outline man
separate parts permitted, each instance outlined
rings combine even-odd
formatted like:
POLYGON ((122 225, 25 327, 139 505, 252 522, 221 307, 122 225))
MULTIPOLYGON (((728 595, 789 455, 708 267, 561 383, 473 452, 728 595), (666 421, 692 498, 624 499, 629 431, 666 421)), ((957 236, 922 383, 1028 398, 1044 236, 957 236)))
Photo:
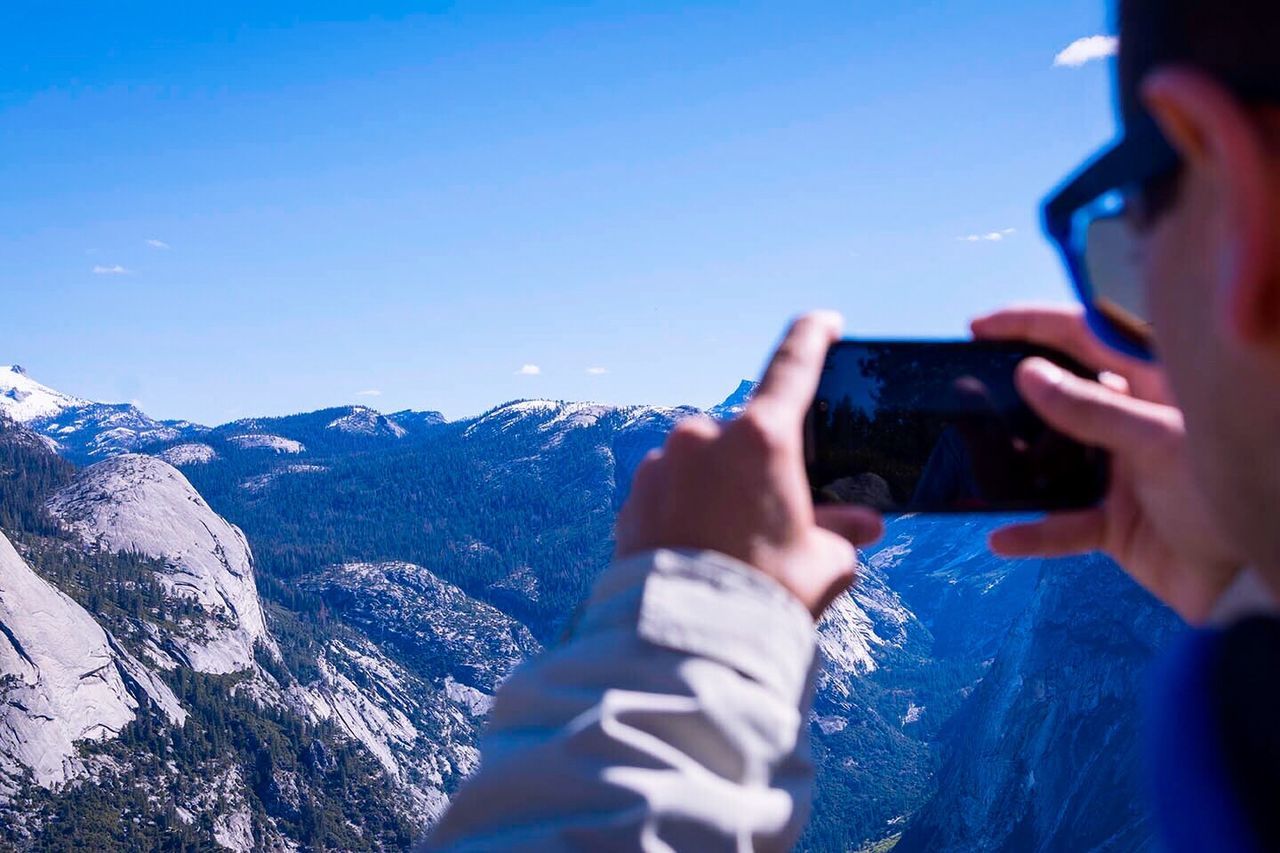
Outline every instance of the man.
MULTIPOLYGON (((1002 554, 1049 556, 1103 550, 1193 625, 1222 624, 1196 631, 1168 663, 1150 725, 1158 825, 1170 850, 1280 848, 1279 621, 1267 614, 1280 584, 1280 323, 1280 4, 1273 0, 1121 0, 1119 86, 1126 135, 1049 203, 1045 216, 1085 304, 1084 310, 1025 309, 1002 312, 974 323, 978 337, 1023 339, 1056 346, 1104 373, 1101 383, 1082 380, 1036 359, 1020 367, 1019 387, 1032 406, 1064 432, 1113 451, 1113 485, 1104 506, 999 531, 991 544, 1002 554)), ((839 321, 819 313, 799 320, 783 340, 747 412, 732 424, 684 421, 639 472, 618 526, 617 561, 601 579, 570 642, 518 672, 498 695, 479 773, 460 792, 427 846, 455 850, 524 849, 783 850, 799 837, 811 791, 805 723, 814 667, 813 621, 854 578, 855 547, 877 537, 881 521, 865 510, 813 508, 803 469, 801 423, 839 321)))

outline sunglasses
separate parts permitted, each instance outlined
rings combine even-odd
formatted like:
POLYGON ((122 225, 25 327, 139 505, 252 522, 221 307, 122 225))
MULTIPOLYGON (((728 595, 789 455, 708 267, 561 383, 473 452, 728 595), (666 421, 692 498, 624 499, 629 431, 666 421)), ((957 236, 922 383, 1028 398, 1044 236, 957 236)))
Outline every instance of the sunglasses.
POLYGON ((1130 124, 1123 138, 1090 161, 1043 204, 1044 230, 1059 249, 1093 332, 1113 349, 1148 362, 1154 358, 1152 326, 1146 304, 1139 255, 1143 231, 1157 212, 1151 209, 1149 189, 1156 183, 1177 173, 1180 158, 1148 115, 1130 124))

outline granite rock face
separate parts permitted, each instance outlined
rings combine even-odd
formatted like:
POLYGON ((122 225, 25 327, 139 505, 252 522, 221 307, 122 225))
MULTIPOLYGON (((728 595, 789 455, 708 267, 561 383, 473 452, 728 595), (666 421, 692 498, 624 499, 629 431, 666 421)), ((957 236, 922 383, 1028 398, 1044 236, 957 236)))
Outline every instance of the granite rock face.
POLYGON ((952 740, 931 801, 919 812, 896 849, 905 851, 990 850, 1018 851, 1147 849, 1151 842, 1140 778, 1141 697, 1149 664, 1180 628, 1180 621, 1105 559, 1095 558, 1046 562, 1033 600, 1008 633, 986 677, 953 723, 963 735, 952 740))
POLYGON ((121 455, 83 470, 71 484, 57 493, 48 503, 48 509, 87 544, 99 545, 110 550, 135 552, 163 560, 165 568, 157 577, 169 594, 197 602, 204 617, 187 621, 179 632, 164 638, 163 646, 195 671, 220 674, 253 668, 255 643, 272 647, 254 577, 253 557, 243 533, 214 512, 180 471, 158 458, 139 455, 121 455))
POLYGON ((391 649, 424 676, 441 685, 448 679, 491 695, 514 666, 541 649, 526 627, 492 606, 472 598, 423 567, 403 562, 379 563, 352 563, 335 567, 307 580, 307 586, 321 595, 326 603, 346 620, 391 649))
POLYGON ((0 797, 12 792, 14 782, 27 773, 39 785, 50 789, 87 772, 78 752, 77 743, 113 738, 135 718, 140 702, 151 701, 178 724, 186 717, 171 691, 120 648, 87 611, 34 572, 4 536, 0 534, 0 797))

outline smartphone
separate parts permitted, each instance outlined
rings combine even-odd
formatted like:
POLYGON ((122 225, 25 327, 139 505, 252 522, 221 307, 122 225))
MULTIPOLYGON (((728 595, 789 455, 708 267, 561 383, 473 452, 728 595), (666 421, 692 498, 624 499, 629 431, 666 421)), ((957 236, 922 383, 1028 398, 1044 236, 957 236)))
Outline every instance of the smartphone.
POLYGON ((1098 377, 1061 353, 1028 344, 970 341, 843 340, 835 344, 828 353, 817 393, 806 422, 806 465, 816 504, 862 504, 887 513, 946 513, 1050 511, 1093 507, 1101 501, 1108 485, 1109 457, 1103 450, 1081 444, 1052 429, 1025 404, 1014 385, 1014 370, 1025 358, 1041 356, 1081 376, 1098 377))

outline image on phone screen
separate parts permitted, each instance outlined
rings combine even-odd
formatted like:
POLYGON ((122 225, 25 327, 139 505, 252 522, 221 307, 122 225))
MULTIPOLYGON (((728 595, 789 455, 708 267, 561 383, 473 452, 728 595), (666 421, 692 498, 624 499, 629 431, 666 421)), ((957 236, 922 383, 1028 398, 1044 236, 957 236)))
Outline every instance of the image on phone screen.
POLYGON ((1078 443, 1053 430, 1026 405, 1014 386, 1014 370, 1026 357, 1043 356, 1084 377, 1090 373, 1059 353, 1028 345, 978 342, 841 341, 831 348, 806 426, 807 467, 815 502, 823 504, 862 504, 887 512, 1013 512, 1080 508, 1096 505, 1105 494, 1109 461, 1104 451, 1078 443))

